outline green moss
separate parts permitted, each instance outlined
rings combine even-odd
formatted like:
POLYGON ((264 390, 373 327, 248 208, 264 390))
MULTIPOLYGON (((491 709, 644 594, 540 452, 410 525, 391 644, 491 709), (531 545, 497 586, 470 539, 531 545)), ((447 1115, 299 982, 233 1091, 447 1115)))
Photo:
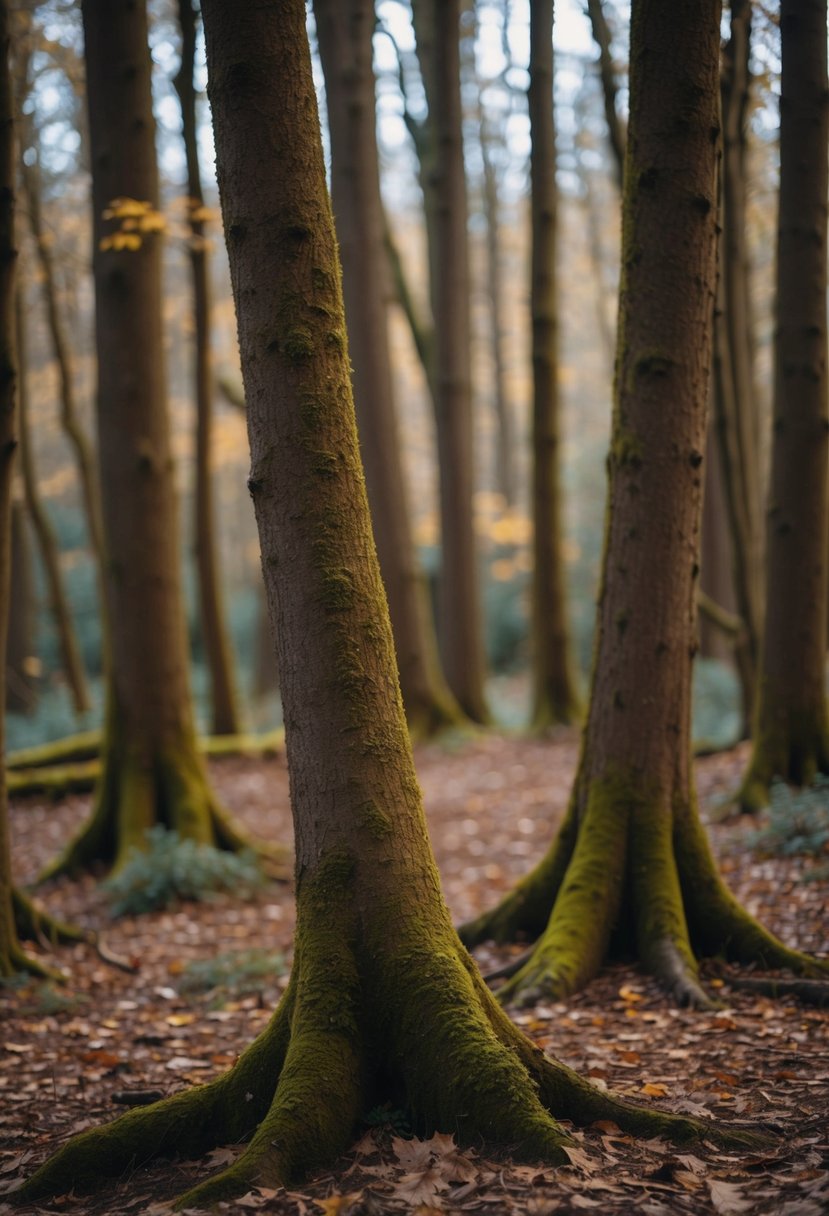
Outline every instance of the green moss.
POLYGON ((293 364, 300 364, 308 362, 315 351, 315 343, 313 334, 310 330, 296 327, 286 333, 280 344, 286 358, 293 364))
POLYGON ((614 433, 611 445, 611 458, 616 467, 637 469, 641 467, 644 451, 642 443, 640 439, 632 429, 619 425, 614 433))
POLYGON ((324 572, 321 582, 320 600, 327 613, 341 613, 350 610, 354 605, 356 598, 356 590, 353 577, 347 569, 329 569, 324 572))
POLYGON ((379 807, 373 800, 368 800, 356 808, 356 816, 360 825, 376 839, 381 839, 393 834, 394 828, 390 815, 379 807))

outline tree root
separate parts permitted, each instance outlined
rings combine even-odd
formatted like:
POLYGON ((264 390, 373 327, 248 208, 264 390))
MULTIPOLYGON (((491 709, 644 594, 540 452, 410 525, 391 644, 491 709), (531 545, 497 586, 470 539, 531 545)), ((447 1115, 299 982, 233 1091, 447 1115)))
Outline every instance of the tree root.
POLYGON ((101 768, 99 759, 88 759, 75 762, 46 767, 26 767, 10 771, 7 775, 7 787, 10 795, 19 796, 46 794, 55 799, 69 793, 83 793, 92 790, 100 776, 101 768))
POLYGON ((727 976, 725 981, 731 989, 744 990, 775 998, 793 996, 802 1003, 824 1008, 829 1007, 829 980, 816 980, 747 976, 727 976))

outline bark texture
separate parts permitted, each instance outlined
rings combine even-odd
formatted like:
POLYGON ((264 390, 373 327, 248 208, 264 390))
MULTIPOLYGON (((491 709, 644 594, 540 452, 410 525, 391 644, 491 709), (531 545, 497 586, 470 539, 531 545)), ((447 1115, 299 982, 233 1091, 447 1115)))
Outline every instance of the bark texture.
POLYGON ((204 13, 220 187, 229 247, 249 414, 252 455, 251 483, 261 540, 269 603, 276 622, 297 845, 297 935, 292 979, 269 1027, 224 1077, 75 1138, 16 1195, 27 1202, 50 1192, 89 1188, 101 1176, 163 1151, 200 1152, 219 1142, 249 1138, 248 1147, 230 1168, 180 1197, 180 1207, 201 1207, 248 1190, 251 1184, 278 1185, 331 1161, 345 1147, 362 1112, 388 1097, 408 1108, 416 1128, 453 1130, 463 1143, 483 1139, 536 1159, 561 1162, 566 1138, 550 1111, 584 1122, 607 1117, 629 1131, 692 1140, 709 1130, 701 1123, 639 1108, 598 1091, 532 1046, 496 1005, 450 925, 429 843, 394 666, 393 641, 372 535, 354 418, 335 240, 327 194, 302 0, 228 7, 220 0, 205 0, 204 13))
POLYGON ((388 599, 404 705, 413 736, 427 737, 462 719, 461 711, 448 689, 440 669, 424 577, 418 567, 411 525, 395 410, 386 305, 387 258, 376 139, 375 84, 372 62, 372 40, 375 18, 373 0, 316 0, 314 7, 320 55, 325 75, 331 150, 332 199, 343 273, 343 286, 360 442, 379 560, 388 599))
POLYGON ((232 849, 242 843, 211 791, 196 745, 189 685, 173 465, 170 446, 161 315, 161 238, 145 4, 111 5, 105 0, 89 0, 83 6, 93 186, 99 458, 108 559, 107 590, 112 627, 112 682, 102 754, 102 772, 92 819, 46 873, 80 868, 100 859, 120 866, 131 847, 144 847, 146 830, 158 823, 200 842, 232 849))
POLYGON ((625 179, 621 286, 615 398, 609 466, 609 507, 590 704, 579 766, 564 827, 546 856, 501 905, 461 931, 468 944, 490 937, 505 939, 524 933, 538 939, 527 961, 502 991, 503 999, 522 1001, 564 997, 584 986, 616 948, 634 953, 682 1003, 705 1004, 707 999, 697 980, 696 954, 719 954, 817 974, 822 966, 783 946, 742 911, 719 879, 696 809, 690 762, 690 700, 706 406, 710 371, 716 228, 715 168, 718 137, 719 0, 685 0, 668 8, 657 0, 637 0, 631 14, 631 112, 625 179))
POLYGON ((532 511, 534 561, 532 595, 533 661, 533 728, 543 730, 554 724, 574 721, 579 714, 578 697, 571 662, 564 584, 563 537, 560 465, 560 406, 558 386, 557 224, 556 154, 553 103, 553 0, 539 0, 531 5, 529 109, 531 138, 531 294, 533 397, 532 437, 533 455, 532 511))
POLYGON ((201 181, 197 134, 196 95, 193 76, 195 59, 196 15, 192 0, 178 0, 178 13, 181 36, 181 63, 174 82, 181 106, 187 177, 187 202, 190 233, 189 249, 193 290, 193 309, 195 334, 194 375, 196 410, 196 442, 194 523, 195 553, 199 593, 200 625, 211 690, 211 732, 215 735, 236 735, 240 728, 232 655, 227 630, 220 576, 211 467, 214 374, 212 364, 210 322, 211 298, 209 270, 209 242, 206 236, 206 210, 201 181))
POLYGON ((825 687, 827 564, 827 447, 829 440, 826 291, 827 287, 827 190, 829 186, 829 91, 827 84, 827 0, 783 0, 781 7, 782 72, 780 106, 780 192, 777 255, 777 284, 771 478, 767 522, 766 611, 752 756, 739 798, 745 809, 754 810, 767 803, 769 782, 775 777, 798 784, 809 784, 817 773, 829 773, 829 734, 825 687))
POLYGON ((459 51, 460 0, 415 0, 413 12, 429 112, 428 129, 421 166, 429 243, 430 292, 434 322, 433 347, 433 384, 438 456, 441 535, 441 563, 439 587, 439 640, 443 665, 450 688, 464 712, 476 723, 489 720, 484 693, 484 661, 476 543, 473 518, 474 466, 470 340, 470 284, 467 227, 467 199, 463 149, 459 51))

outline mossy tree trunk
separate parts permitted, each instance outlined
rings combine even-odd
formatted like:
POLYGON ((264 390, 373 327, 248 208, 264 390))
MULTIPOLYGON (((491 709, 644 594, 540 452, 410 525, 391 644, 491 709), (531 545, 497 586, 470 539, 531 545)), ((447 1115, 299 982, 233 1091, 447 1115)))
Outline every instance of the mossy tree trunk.
POLYGON ((260 1185, 277 1186, 332 1161, 345 1147, 364 1111, 385 1099, 408 1108, 416 1129, 453 1131, 463 1143, 487 1141, 533 1160, 563 1161, 566 1139, 553 1114, 584 1122, 610 1118, 627 1131, 693 1140, 711 1130, 698 1122, 635 1107, 598 1091, 531 1045, 497 1006, 452 929, 429 844, 395 668, 392 635, 374 546, 356 433, 335 239, 326 189, 303 0, 229 7, 220 0, 204 0, 204 16, 219 179, 229 251, 250 422, 252 487, 282 676, 297 851, 297 929, 292 980, 269 1026, 226 1076, 74 1138, 15 1194, 19 1202, 94 1185, 100 1177, 162 1152, 198 1153, 219 1142, 250 1141, 234 1165, 179 1198, 181 1207, 202 1207, 260 1185))
POLYGON ((56 535, 39 490, 32 448, 27 370, 26 309, 22 289, 17 288, 15 313, 18 349, 18 381, 20 463, 26 505, 36 539, 48 590, 49 603, 58 639, 62 666, 76 713, 83 714, 90 709, 88 682, 61 570, 59 549, 56 535))
POLYGON ((609 501, 592 688, 580 762, 565 823, 545 858, 494 911, 465 927, 460 936, 469 944, 490 937, 502 940, 525 934, 538 940, 501 995, 518 1002, 563 997, 585 986, 615 949, 635 954, 681 1002, 703 1004, 707 999, 698 981, 696 955, 724 953, 738 960, 816 972, 820 966, 780 944, 748 916, 726 890, 716 871, 696 809, 690 762, 690 700, 706 406, 710 371, 716 228, 715 168, 719 127, 717 98, 720 6, 718 0, 686 0, 668 7, 656 0, 639 0, 632 9, 630 123, 625 178, 617 370, 609 470, 609 501))
POLYGON ((829 183, 829 89, 827 85, 827 0, 783 0, 781 7, 782 66, 780 108, 780 191, 777 252, 777 284, 771 478, 767 522, 766 609, 752 757, 739 797, 745 809, 754 810, 766 804, 770 780, 776 777, 798 784, 810 783, 817 773, 829 773, 829 734, 825 687, 827 565, 827 447, 829 440, 826 291, 827 287, 827 187, 829 183))
POLYGON ((189 251, 192 278, 195 339, 194 376, 196 407, 196 437, 194 530, 200 613, 199 618, 211 690, 211 733, 215 735, 236 735, 240 729, 233 664, 223 602, 217 544, 211 465, 213 405, 213 375, 210 326, 211 295, 209 273, 209 242, 206 236, 206 208, 202 189, 198 149, 196 99, 193 74, 195 61, 196 13, 191 0, 178 0, 178 13, 181 36, 181 63, 174 82, 181 106, 187 177, 187 203, 190 232, 189 251))
POLYGON ((751 5, 749 0, 733 0, 730 13, 730 37, 724 49, 721 79, 723 150, 721 178, 721 203, 720 270, 714 328, 713 431, 717 441, 732 544, 735 604, 743 626, 734 646, 734 657, 741 688, 744 733, 748 735, 756 694, 758 654, 762 629, 762 549, 760 451, 758 430, 759 408, 754 376, 747 212, 747 132, 750 109, 750 57, 751 5))
POLYGON ((169 437, 161 311, 161 234, 145 5, 111 5, 105 0, 87 0, 83 6, 93 186, 99 458, 108 561, 107 590, 112 628, 112 686, 102 749, 102 772, 92 818, 46 874, 83 867, 99 859, 120 866, 131 847, 144 847, 146 830, 158 822, 195 841, 233 849, 241 841, 212 794, 196 744, 189 684, 173 464, 169 437))
POLYGON ((441 655, 449 686, 464 712, 475 722, 486 722, 489 716, 484 693, 484 654, 473 507, 474 485, 474 451, 470 338, 470 290, 467 200, 463 147, 460 78, 460 0, 415 0, 413 10, 428 108, 428 126, 421 167, 429 244, 430 294, 434 324, 432 385, 436 420, 441 532, 441 560, 438 601, 439 639, 441 655))
POLYGON ((343 285, 361 450, 378 553, 390 611, 404 706, 413 735, 427 737, 462 719, 461 711, 448 689, 440 668, 424 577, 417 564, 395 413, 387 315, 387 270, 376 134, 375 81, 372 66, 372 40, 375 18, 372 0, 316 0, 314 7, 320 55, 325 76, 331 148, 332 199, 343 271, 343 285))
POLYGON ((571 660, 564 583, 560 434, 561 424, 558 382, 557 229, 556 147, 553 102, 553 0, 533 2, 530 12, 530 75, 528 96, 531 139, 531 299, 533 390, 532 440, 533 456, 532 492, 533 536, 532 631, 533 641, 533 726, 537 731, 576 720, 580 709, 571 660))

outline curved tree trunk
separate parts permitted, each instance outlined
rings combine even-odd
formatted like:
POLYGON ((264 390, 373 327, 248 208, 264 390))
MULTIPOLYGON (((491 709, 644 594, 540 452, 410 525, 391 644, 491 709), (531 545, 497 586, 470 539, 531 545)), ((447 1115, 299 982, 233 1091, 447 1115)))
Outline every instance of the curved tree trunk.
POLYGON ((429 842, 394 665, 393 643, 360 465, 333 224, 327 199, 303 0, 229 8, 219 0, 204 0, 204 14, 221 196, 228 240, 250 421, 253 494, 282 672, 293 808, 297 835, 297 932, 292 981, 268 1028, 224 1077, 74 1138, 16 1194, 18 1201, 94 1185, 102 1173, 118 1174, 128 1162, 175 1149, 185 1153, 251 1137, 233 1166, 179 1198, 179 1206, 201 1208, 259 1185, 277 1186, 330 1162, 344 1149, 365 1109, 393 1095, 419 1129, 453 1131, 464 1144, 484 1140, 535 1160, 564 1161, 566 1137, 549 1111, 584 1123, 607 1118, 631 1132, 694 1140, 712 1126, 640 1108, 601 1093, 531 1045, 496 1005, 451 927, 429 842))
POLYGON ((492 936, 540 935, 529 958, 502 992, 504 999, 527 1001, 565 996, 586 985, 615 947, 633 952, 682 1003, 707 1003, 697 979, 696 953, 724 953, 741 960, 816 972, 822 967, 776 941, 741 909, 719 879, 696 809, 690 762, 690 700, 706 406, 709 386, 716 229, 715 167, 718 129, 719 2, 641 0, 633 5, 631 39, 631 114, 625 180, 617 374, 609 468, 609 505, 590 705, 580 762, 564 827, 545 858, 500 906, 461 932, 467 944, 492 936))
POLYGON ((233 849, 242 842, 212 793, 196 745, 189 685, 172 457, 170 446, 161 319, 161 244, 146 12, 143 4, 113 6, 106 0, 86 0, 83 6, 93 179, 99 451, 103 509, 109 558, 107 590, 112 624, 112 688, 102 749, 102 773, 92 819, 46 874, 83 867, 99 859, 120 866, 132 847, 144 847, 146 830, 157 823, 199 842, 233 849))
POLYGON ((60 556, 56 537, 44 503, 40 496, 30 443, 26 354, 26 329, 22 294, 19 288, 17 292, 16 315, 18 354, 18 386, 20 458, 25 501, 37 541, 48 589, 50 607, 58 638, 63 669, 72 697, 76 713, 81 714, 89 710, 90 704, 87 679, 60 567, 60 556))
POLYGON ((829 89, 827 85, 827 0, 783 0, 781 8, 782 68, 780 112, 780 201, 778 234, 772 465, 767 524, 766 614, 752 756, 739 798, 746 809, 756 809, 767 803, 769 782, 775 777, 798 784, 809 784, 818 772, 829 773, 829 732, 825 687, 827 567, 827 446, 829 442, 826 293, 827 287, 827 189, 829 185, 829 89))
POLYGON ((428 737, 463 717, 441 674, 423 574, 417 567, 394 407, 392 371, 387 329, 384 229, 376 138, 375 83, 372 67, 372 39, 375 18, 373 0, 316 0, 314 7, 320 55, 325 75, 332 162, 332 198, 343 270, 344 293, 361 448, 379 560, 388 599, 404 705, 412 734, 428 737))
POLYGON ((196 462, 194 535, 199 594, 200 622, 211 691, 211 733, 215 735, 236 735, 240 729, 233 665, 223 603, 217 549, 211 463, 211 441, 213 406, 213 377, 210 336, 210 296, 208 242, 205 236, 205 208, 199 164, 196 111, 196 96, 193 79, 196 33, 196 15, 191 0, 177 0, 182 44, 180 69, 173 81, 180 100, 187 171, 189 246, 192 277, 195 332, 196 462))
POLYGON ((531 139, 531 213, 532 235, 531 290, 533 385, 533 485, 534 559, 532 605, 533 645, 533 727, 538 730, 577 719, 579 711, 577 690, 572 670, 564 589, 563 533, 560 468, 560 410, 558 381, 557 238, 556 234, 557 206, 555 131, 553 105, 553 0, 539 0, 531 5, 529 107, 531 139))
POLYGON ((460 0, 415 0, 413 11, 429 112, 426 160, 420 155, 429 244, 430 293, 434 323, 432 380, 436 420, 441 531, 441 562, 438 603, 440 650, 449 686, 464 712, 476 723, 489 720, 484 693, 484 661, 476 543, 473 514, 474 458, 470 340, 470 283, 468 257, 466 184, 463 151, 460 81, 460 0))

